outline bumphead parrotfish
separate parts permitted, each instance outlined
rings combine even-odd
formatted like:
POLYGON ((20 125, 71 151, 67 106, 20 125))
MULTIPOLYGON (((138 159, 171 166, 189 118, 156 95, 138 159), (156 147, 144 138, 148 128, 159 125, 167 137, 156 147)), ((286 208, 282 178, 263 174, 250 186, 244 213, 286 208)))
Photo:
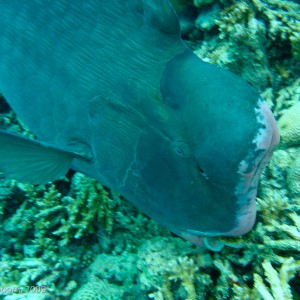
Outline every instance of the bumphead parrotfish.
POLYGON ((0 90, 19 117, 30 128, 38 139, 33 141, 2 131, 0 135, 0 171, 2 175, 22 181, 38 184, 54 180, 62 176, 71 168, 96 179, 104 185, 118 192, 149 216, 179 235, 200 246, 215 236, 232 236, 244 234, 252 228, 256 216, 255 201, 259 177, 280 139, 272 113, 255 90, 242 79, 227 71, 202 61, 190 51, 181 39, 178 19, 168 0, 86 0, 82 1, 56 0, 47 1, 37 0, 26 1, 12 0, 0 2, 0 90))

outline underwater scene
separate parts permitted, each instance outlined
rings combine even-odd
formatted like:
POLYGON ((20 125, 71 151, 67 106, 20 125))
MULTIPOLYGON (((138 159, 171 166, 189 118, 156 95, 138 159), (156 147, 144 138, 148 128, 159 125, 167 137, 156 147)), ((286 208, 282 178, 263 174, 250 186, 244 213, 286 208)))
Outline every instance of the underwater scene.
MULTIPOLYGON (((18 108, 18 100, 6 99, 6 95, 13 96, 1 81, 6 79, 1 73, 11 69, 4 67, 0 56, 0 155, 6 158, 0 158, 0 300, 148 300, 212 300, 216 299, 283 300, 300 299, 300 0, 170 0, 180 22, 181 37, 189 48, 202 60, 230 71, 247 81, 263 98, 274 115, 280 135, 280 141, 259 179, 255 203, 257 212, 254 227, 245 234, 242 228, 233 228, 232 234, 201 239, 195 230, 180 232, 167 223, 164 227, 141 211, 151 212, 146 205, 131 204, 121 190, 114 190, 114 177, 108 169, 103 177, 94 175, 93 171, 83 173, 71 169, 66 174, 57 167, 64 177, 39 185, 39 179, 49 178, 47 167, 41 174, 32 172, 33 183, 28 183, 26 169, 20 176, 24 181, 6 175, 6 163, 12 165, 3 149, 13 152, 24 141, 35 139, 39 135, 33 124, 45 128, 52 114, 46 112, 41 120, 34 93, 30 94, 26 85, 18 85, 21 75, 8 84, 19 86, 15 99, 27 98, 22 119, 10 106, 18 108), (6 131, 23 136, 22 141, 14 142, 4 136, 6 131), (10 147, 3 145, 8 139, 10 147), (25 118, 34 115, 27 123, 25 118)), ((169 0, 125 0, 124 5, 129 9, 140 11, 139 3, 145 3, 145 17, 152 25, 156 22, 166 36, 172 35, 173 15, 169 16, 169 0), (170 28, 165 24, 170 19, 170 28)), ((82 146, 71 158, 79 162, 74 169, 85 170, 89 147, 82 146)), ((48 83, 33 75, 32 82, 41 90, 41 102, 49 93, 56 94, 53 90, 42 91, 48 83)), ((102 106, 93 98, 91 117, 91 126, 98 120, 96 115, 103 107, 108 111, 110 104, 102 106)), ((103 46, 110 45, 110 35, 122 37, 123 27, 111 31, 108 26, 103 46)), ((119 115, 111 114, 114 119, 136 116, 136 112, 128 111, 123 102, 119 115)), ((19 49, 7 51, 0 41, 0 55, 17 57, 19 49)), ((133 92, 117 85, 118 77, 115 84, 130 104, 133 92)), ((10 6, 3 3, 0 7, 1 20, 9 12, 14 19, 10 6)), ((113 72, 100 69, 99 73, 106 77, 100 85, 110 88, 106 81, 113 72)), ((214 172, 231 178, 219 161, 214 172)), ((187 147, 182 141, 177 141, 175 146, 183 146, 177 154, 186 157, 187 147)), ((12 63, 13 72, 22 73, 22 60, 12 63)), ((224 219, 224 228, 232 221, 224 210, 217 215, 224 219)), ((170 42, 156 39, 157 47, 173 48, 170 42)), ((110 164, 118 163, 108 157, 115 149, 108 149, 102 156, 110 164)), ((55 87, 70 86, 70 81, 53 80, 55 87)), ((74 121, 82 131, 84 120, 74 113, 74 121)), ((55 123, 59 127, 68 117, 67 109, 55 123)), ((236 155, 245 145, 231 146, 232 156, 236 155)), ((142 92, 152 94, 151 84, 146 85, 146 75, 142 92)), ((201 168, 204 183, 212 176, 208 168, 205 173, 201 168)), ((122 184, 127 185, 131 178, 131 165, 122 184)), ((232 209, 228 207, 229 215, 239 213, 234 203, 232 209)), ((161 112, 154 106, 151 121, 161 112)), ((226 131, 225 140, 230 142, 235 137, 226 131)), ((71 25, 80 30, 83 24, 72 21, 71 25)), ((121 141, 132 138, 123 131, 121 141)), ((234 121, 248 125, 235 114, 234 121)), ((140 43, 153 40, 150 33, 140 43)), ((150 58, 149 49, 145 49, 144 60, 150 58)), ((212 146, 222 150, 221 140, 212 146)), ((153 174, 159 182, 160 171, 156 170, 153 174)), ((46 145, 43 149, 55 150, 54 145, 46 145)), ((86 67, 92 73, 96 71, 91 64, 86 67)), ((165 206, 162 214, 167 216, 169 207, 165 206)), ((57 140, 62 141, 63 133, 59 131, 57 140)), ((65 5, 63 12, 71 1, 60 1, 65 5)), ((230 115, 230 104, 223 113, 230 115)), ((78 86, 84 95, 86 86, 78 86)), ((12 6, 23 1, 11 0, 12 6)), ((71 153, 61 148, 66 157, 71 153)), ((119 0, 111 0, 106 3, 119 3, 119 0)), ((146 97, 142 96, 137 100, 145 102, 146 97)), ((33 35, 30 26, 25 31, 33 35)), ((27 48, 28 53, 35 53, 33 49, 27 48)), ((51 110, 52 102, 44 110, 51 110)), ((153 219, 161 219, 158 212, 153 219)), ((23 14, 33 13, 28 8, 23 14)), ((123 61, 133 62, 128 56, 123 61)), ((47 64, 36 61, 37 66, 47 64)), ((211 224, 212 228, 220 229, 217 225, 211 224)), ((13 32, 18 42, 18 32, 13 32)), ((206 112, 198 118, 206 118, 206 112)), ((139 89, 134 81, 132 87, 139 89)), ((152 208, 163 204, 157 202, 152 208)), ((80 110, 84 113, 84 102, 80 110)), ((51 11, 51 4, 45 1, 51 11)), ((140 38, 131 43, 139 43, 140 38)), ((152 82, 160 82, 153 77, 152 82)), ((123 47, 121 42, 116 48, 123 47)), ((155 55, 164 55, 157 51, 155 55)), ((28 153, 24 150, 24 159, 28 153)))

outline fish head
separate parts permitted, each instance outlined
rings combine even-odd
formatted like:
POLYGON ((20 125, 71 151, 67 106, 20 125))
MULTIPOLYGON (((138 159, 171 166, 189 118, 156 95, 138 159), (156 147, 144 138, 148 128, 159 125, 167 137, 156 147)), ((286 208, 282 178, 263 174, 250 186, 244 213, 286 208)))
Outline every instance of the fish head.
POLYGON ((150 197, 157 203, 147 213, 176 233, 197 244, 203 244, 202 237, 225 236, 233 236, 245 234, 253 227, 256 215, 256 197, 259 178, 279 141, 279 133, 271 111, 255 90, 245 81, 230 72, 199 60, 192 52, 188 50, 167 63, 161 82, 161 92, 164 104, 170 109, 168 127, 148 135, 154 138, 145 150, 143 162, 145 171, 141 177, 154 194, 150 197))
POLYGON ((198 245, 207 244, 207 238, 219 236, 232 236, 245 234, 251 229, 255 221, 256 213, 255 200, 259 178, 279 140, 278 131, 272 113, 255 90, 242 79, 227 71, 202 61, 190 51, 186 50, 169 61, 166 65, 160 81, 160 99, 154 103, 149 101, 140 102, 140 107, 128 105, 128 100, 113 105, 108 101, 98 98, 99 110, 92 104, 91 115, 94 123, 97 167, 103 176, 99 180, 122 195, 149 216, 175 233, 198 245))

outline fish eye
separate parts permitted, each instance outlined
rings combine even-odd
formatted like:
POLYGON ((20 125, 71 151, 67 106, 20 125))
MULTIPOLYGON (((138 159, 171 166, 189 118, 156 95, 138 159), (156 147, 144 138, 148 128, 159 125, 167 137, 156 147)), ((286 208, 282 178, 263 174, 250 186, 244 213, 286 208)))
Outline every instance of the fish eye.
POLYGON ((181 141, 175 141, 173 145, 174 151, 177 155, 183 158, 187 158, 190 157, 191 153, 189 145, 185 142, 181 141))

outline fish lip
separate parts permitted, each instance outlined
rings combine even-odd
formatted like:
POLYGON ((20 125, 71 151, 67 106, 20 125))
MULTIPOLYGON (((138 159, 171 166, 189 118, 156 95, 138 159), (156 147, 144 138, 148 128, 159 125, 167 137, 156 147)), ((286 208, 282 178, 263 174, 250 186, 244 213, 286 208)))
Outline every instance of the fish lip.
POLYGON ((248 205, 242 208, 238 217, 236 226, 231 230, 222 234, 222 235, 227 236, 237 236, 244 235, 250 231, 253 227, 255 223, 256 217, 256 204, 255 200, 256 196, 256 192, 254 197, 253 197, 248 205))
POLYGON ((257 121, 260 127, 256 135, 252 141, 252 146, 245 158, 239 164, 237 173, 240 175, 240 179, 235 189, 235 196, 237 199, 238 211, 236 215, 236 224, 232 229, 226 232, 205 232, 189 229, 185 229, 180 231, 179 235, 191 242, 200 246, 204 246, 205 241, 204 239, 208 237, 227 236, 236 236, 243 235, 249 232, 254 225, 256 218, 256 200, 258 182, 261 174, 266 166, 272 155, 275 148, 278 144, 280 139, 278 129, 275 120, 271 111, 264 101, 262 99, 258 99, 258 104, 255 110, 257 121))
POLYGON ((182 230, 175 232, 175 233, 191 243, 200 247, 214 251, 218 251, 217 252, 222 250, 225 244, 220 240, 212 236, 212 237, 209 236, 201 233, 200 231, 188 230, 182 230))
POLYGON ((237 185, 235 189, 235 194, 238 198, 240 203, 243 204, 245 200, 245 196, 249 191, 250 188, 256 188, 258 183, 259 178, 271 157, 275 148, 279 142, 279 133, 276 124, 275 120, 271 111, 268 107, 265 102, 259 99, 258 106, 255 110, 257 121, 261 126, 253 140, 249 151, 245 158, 239 163, 237 172, 240 176, 240 181, 237 185))
POLYGON ((226 244, 225 242, 217 238, 223 236, 237 236, 245 234, 251 230, 255 222, 256 216, 255 201, 255 197, 254 197, 250 208, 249 206, 244 208, 245 211, 238 218, 237 225, 231 230, 227 232, 203 232, 189 229, 185 229, 177 230, 172 229, 173 232, 195 245, 199 246, 203 248, 218 252, 222 250, 226 244))
POLYGON ((258 104, 255 110, 257 122, 261 125, 258 131, 252 142, 253 148, 251 147, 245 159, 240 162, 237 173, 240 175, 240 180, 235 189, 235 194, 238 200, 237 203, 240 208, 237 219, 237 223, 234 229, 224 234, 230 236, 241 235, 245 234, 251 230, 255 222, 256 216, 256 201, 257 189, 260 176, 272 156, 274 150, 279 143, 280 138, 278 129, 273 114, 263 99, 258 99, 258 104))

